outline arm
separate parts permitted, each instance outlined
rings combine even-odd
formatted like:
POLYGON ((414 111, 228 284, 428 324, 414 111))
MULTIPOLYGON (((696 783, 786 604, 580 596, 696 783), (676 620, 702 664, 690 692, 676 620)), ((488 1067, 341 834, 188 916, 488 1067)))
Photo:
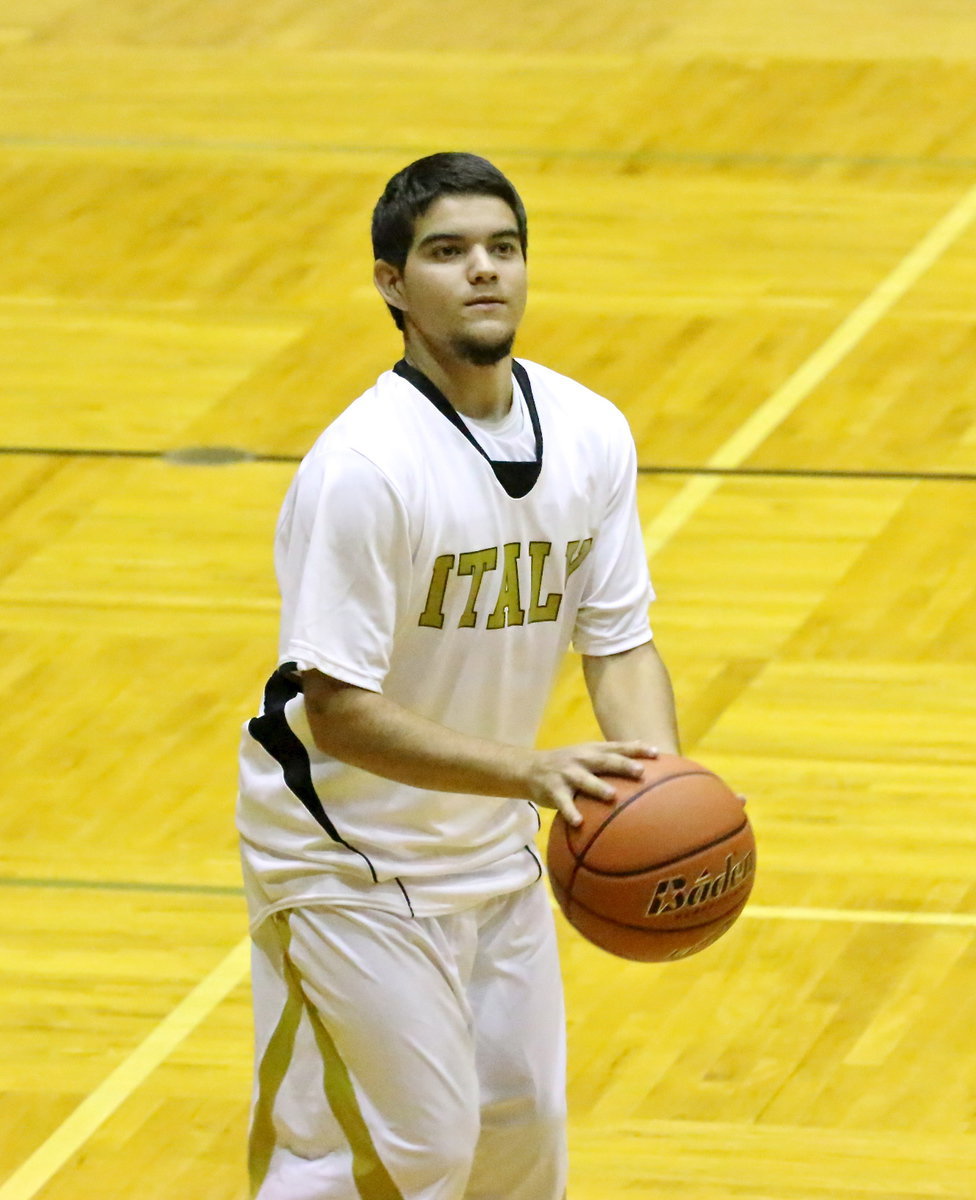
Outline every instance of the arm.
POLYGON ((613 800, 613 788, 596 773, 640 776, 640 765, 633 760, 654 755, 648 744, 636 740, 585 744, 542 752, 471 737, 421 717, 378 693, 347 684, 313 669, 301 673, 306 710, 312 735, 319 749, 335 758, 378 775, 416 787, 462 793, 523 798, 558 810, 574 825, 581 819, 572 799, 575 791, 606 801, 613 800))
POLYGON ((680 754, 674 698, 669 675, 653 641, 649 641, 628 651, 606 656, 583 656, 584 677, 594 711, 603 734, 609 739, 641 738, 661 752, 680 754))

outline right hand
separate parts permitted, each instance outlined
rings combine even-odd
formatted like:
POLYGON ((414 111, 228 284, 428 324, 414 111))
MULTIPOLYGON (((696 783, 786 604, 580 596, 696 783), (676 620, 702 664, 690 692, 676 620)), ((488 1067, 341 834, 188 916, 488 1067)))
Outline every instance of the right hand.
POLYGON ((576 793, 610 804, 615 798, 615 788, 600 775, 612 775, 639 780, 643 770, 639 760, 658 757, 658 751, 645 742, 594 742, 544 751, 533 751, 526 772, 528 797, 540 806, 557 809, 571 826, 582 824, 582 817, 574 802, 576 793))

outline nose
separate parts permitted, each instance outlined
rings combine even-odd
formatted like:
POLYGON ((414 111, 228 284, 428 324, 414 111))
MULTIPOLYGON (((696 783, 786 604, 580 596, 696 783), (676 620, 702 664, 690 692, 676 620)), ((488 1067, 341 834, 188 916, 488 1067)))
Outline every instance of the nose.
POLYGON ((481 282, 497 279, 497 271, 493 259, 485 246, 475 244, 470 251, 468 270, 469 278, 472 282, 481 282))

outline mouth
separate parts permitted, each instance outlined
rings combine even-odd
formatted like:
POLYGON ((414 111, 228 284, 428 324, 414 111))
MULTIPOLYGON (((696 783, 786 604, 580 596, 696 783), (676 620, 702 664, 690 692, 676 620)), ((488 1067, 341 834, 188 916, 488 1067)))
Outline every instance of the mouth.
POLYGON ((466 302, 465 306, 474 308, 487 309, 504 306, 505 301, 497 297, 489 296, 477 298, 466 302))

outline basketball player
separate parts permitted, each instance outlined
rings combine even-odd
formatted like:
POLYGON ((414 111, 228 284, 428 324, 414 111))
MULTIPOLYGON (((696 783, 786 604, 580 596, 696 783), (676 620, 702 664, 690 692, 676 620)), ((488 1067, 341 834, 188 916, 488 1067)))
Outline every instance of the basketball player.
POLYGON ((252 932, 256 1059, 250 1154, 253 1194, 264 1200, 559 1200, 566 1189, 564 1019, 552 917, 535 842, 540 805, 579 823, 574 794, 610 800, 609 773, 639 777, 641 758, 678 750, 671 687, 648 628, 649 581, 635 505, 635 449, 624 418, 610 403, 550 369, 513 359, 511 350, 526 300, 526 217, 518 194, 496 167, 470 154, 437 154, 409 165, 390 181, 374 212, 375 283, 404 336, 404 357, 327 428, 303 462, 284 502, 274 545, 283 605, 278 665, 243 736, 238 820, 252 932), (586 685, 605 741, 544 751, 531 748, 551 684, 569 643, 581 654, 586 685))

